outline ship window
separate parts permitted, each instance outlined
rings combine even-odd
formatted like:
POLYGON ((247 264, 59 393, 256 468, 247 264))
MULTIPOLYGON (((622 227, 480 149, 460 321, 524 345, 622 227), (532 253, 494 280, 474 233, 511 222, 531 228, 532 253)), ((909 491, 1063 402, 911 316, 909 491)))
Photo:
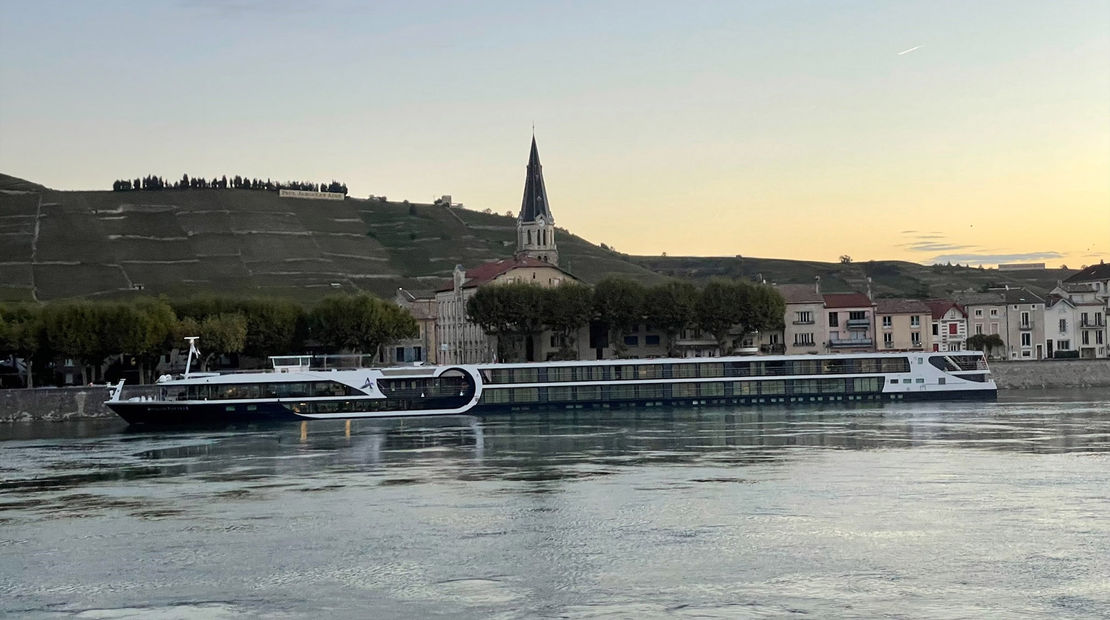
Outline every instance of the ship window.
POLYGON ((547 371, 547 379, 551 382, 558 382, 573 381, 573 367, 550 367, 547 371))
POLYGON ((705 383, 700 385, 699 391, 701 396, 708 397, 724 396, 724 383, 718 382, 712 382, 710 383, 705 383))
POLYGON ((584 366, 582 367, 575 367, 575 381, 593 381, 606 380, 605 366, 584 366))
POLYGON ((550 402, 563 402, 572 400, 573 396, 572 392, 573 388, 569 386, 559 386, 557 387, 551 387, 547 388, 547 400, 550 402))
POLYGON ((693 383, 681 383, 672 385, 672 397, 677 398, 688 398, 696 396, 697 392, 697 384, 693 383))
POLYGON ((823 379, 819 381, 819 389, 822 394, 835 393, 841 393, 845 392, 845 384, 843 379, 823 379))
POLYGON ((734 393, 738 395, 750 395, 755 394, 755 390, 753 388, 755 382, 748 381, 734 383, 734 393))
POLYGON ((672 368, 672 376, 675 378, 693 378, 697 377, 697 365, 690 363, 684 363, 682 364, 675 364, 672 368))
POLYGON ((642 384, 637 386, 637 393, 639 398, 644 399, 657 399, 663 397, 663 384, 642 384))
POLYGON ((808 375, 819 374, 819 360, 797 360, 793 362, 794 368, 792 374, 801 375, 808 375))
POLYGON ((502 404, 510 402, 510 391, 507 389, 488 389, 483 392, 481 399, 483 402, 491 404, 502 404))
POLYGON ((577 386, 575 389, 576 401, 599 401, 601 396, 601 391, 600 386, 594 385, 592 386, 577 386))
POLYGON ((792 387, 791 393, 797 395, 809 395, 817 393, 817 380, 809 379, 800 379, 791 381, 792 387))
POLYGON ((538 388, 514 388, 512 391, 512 402, 517 403, 536 402, 539 400, 538 393, 538 388))
POLYGON ((652 365, 640 365, 636 367, 637 374, 636 378, 641 379, 655 379, 662 378, 662 366, 657 364, 652 365))
POLYGON ((780 380, 772 380, 770 381, 764 381, 760 383, 760 393, 764 395, 768 395, 785 394, 785 382, 780 380))
POLYGON ((724 365, 721 363, 704 363, 699 365, 699 372, 701 377, 721 377, 724 373, 724 365))
POLYGON ((885 373, 900 373, 909 372, 909 364, 907 359, 903 357, 895 357, 891 358, 883 358, 881 361, 881 371, 885 373))
POLYGON ((634 399, 636 394, 636 385, 613 385, 608 387, 609 400, 625 400, 634 399))

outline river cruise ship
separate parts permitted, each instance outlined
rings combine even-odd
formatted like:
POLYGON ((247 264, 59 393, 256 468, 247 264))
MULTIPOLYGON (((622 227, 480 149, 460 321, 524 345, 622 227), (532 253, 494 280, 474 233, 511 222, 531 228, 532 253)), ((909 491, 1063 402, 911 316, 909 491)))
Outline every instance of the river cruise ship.
POLYGON ((805 404, 939 400, 994 400, 998 391, 981 352, 965 351, 945 353, 923 352, 826 355, 643 359, 372 368, 326 367, 328 357, 288 356, 272 357, 273 371, 223 374, 194 374, 158 382, 154 392, 125 398, 123 381, 113 387, 107 406, 133 425, 204 425, 250 423, 261 421, 487 414, 522 411, 669 406, 785 406, 805 404))

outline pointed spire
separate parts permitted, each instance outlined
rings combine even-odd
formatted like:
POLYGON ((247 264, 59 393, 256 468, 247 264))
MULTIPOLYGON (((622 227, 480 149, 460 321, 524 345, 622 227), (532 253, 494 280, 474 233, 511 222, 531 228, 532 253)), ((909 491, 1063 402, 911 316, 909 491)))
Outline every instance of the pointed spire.
POLYGON ((533 132, 529 161, 527 166, 526 179, 521 211, 518 218, 518 222, 532 222, 542 215, 548 224, 553 224, 554 220, 549 208, 536 141, 533 132))

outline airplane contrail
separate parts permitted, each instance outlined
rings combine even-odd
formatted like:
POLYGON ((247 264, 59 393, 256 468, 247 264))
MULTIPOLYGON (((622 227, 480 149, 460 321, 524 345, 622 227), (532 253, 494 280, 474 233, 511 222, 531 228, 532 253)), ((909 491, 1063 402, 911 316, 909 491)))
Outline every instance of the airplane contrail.
POLYGON ((923 47, 923 45, 920 45, 913 47, 897 53, 897 55, 903 55, 914 51, 923 47))

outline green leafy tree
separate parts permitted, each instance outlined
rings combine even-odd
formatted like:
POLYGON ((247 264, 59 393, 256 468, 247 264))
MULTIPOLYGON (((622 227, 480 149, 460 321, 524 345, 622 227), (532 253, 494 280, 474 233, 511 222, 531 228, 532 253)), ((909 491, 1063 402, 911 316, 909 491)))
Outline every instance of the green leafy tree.
POLYGON ((378 356, 382 346, 403 338, 413 337, 418 334, 418 324, 409 312, 393 304, 365 294, 325 297, 310 313, 310 326, 312 337, 331 350, 348 350, 372 353, 378 356))
POLYGON ((593 292, 587 284, 565 281, 554 288, 544 289, 543 319, 546 326, 556 333, 560 347, 556 358, 566 360, 579 358, 577 347, 577 332, 588 324, 593 315, 593 292))
POLYGON ((695 320, 700 327, 714 336, 720 355, 726 355, 732 350, 728 343, 730 333, 737 324, 743 321, 744 307, 748 305, 750 292, 749 287, 743 283, 722 279, 713 279, 705 286, 695 306, 695 320))
POLYGON ((44 332, 51 349, 79 362, 83 383, 89 383, 91 369, 94 380, 101 363, 110 354, 118 351, 117 343, 111 334, 112 328, 112 312, 106 305, 87 301, 72 301, 45 307, 43 316, 44 332))
POLYGON ((512 294, 505 286, 485 286, 479 288, 467 301, 466 311, 469 320, 479 326, 487 334, 495 338, 497 345, 497 360, 504 361, 509 359, 512 354, 511 338, 514 328, 510 317, 508 297, 512 294))
POLYGON ((596 285, 594 291, 594 311, 598 319, 607 329, 617 355, 622 358, 625 354, 626 348, 623 335, 644 318, 645 287, 634 281, 617 278, 607 278, 596 285))
POLYGON ((989 357, 994 349, 1003 348, 1004 342, 999 334, 975 334, 967 338, 966 345, 970 348, 984 352, 989 357))
POLYGON ((668 356, 674 357, 678 355, 676 340, 681 331, 690 325, 694 319, 694 312, 698 302, 699 292, 693 284, 684 281, 672 280, 647 289, 645 294, 644 311, 646 321, 655 328, 663 332, 666 336, 668 356))
POLYGON ((0 352, 23 359, 25 370, 23 381, 24 386, 29 388, 34 387, 33 369, 36 358, 43 345, 42 311, 40 306, 26 304, 0 306, 0 352))

